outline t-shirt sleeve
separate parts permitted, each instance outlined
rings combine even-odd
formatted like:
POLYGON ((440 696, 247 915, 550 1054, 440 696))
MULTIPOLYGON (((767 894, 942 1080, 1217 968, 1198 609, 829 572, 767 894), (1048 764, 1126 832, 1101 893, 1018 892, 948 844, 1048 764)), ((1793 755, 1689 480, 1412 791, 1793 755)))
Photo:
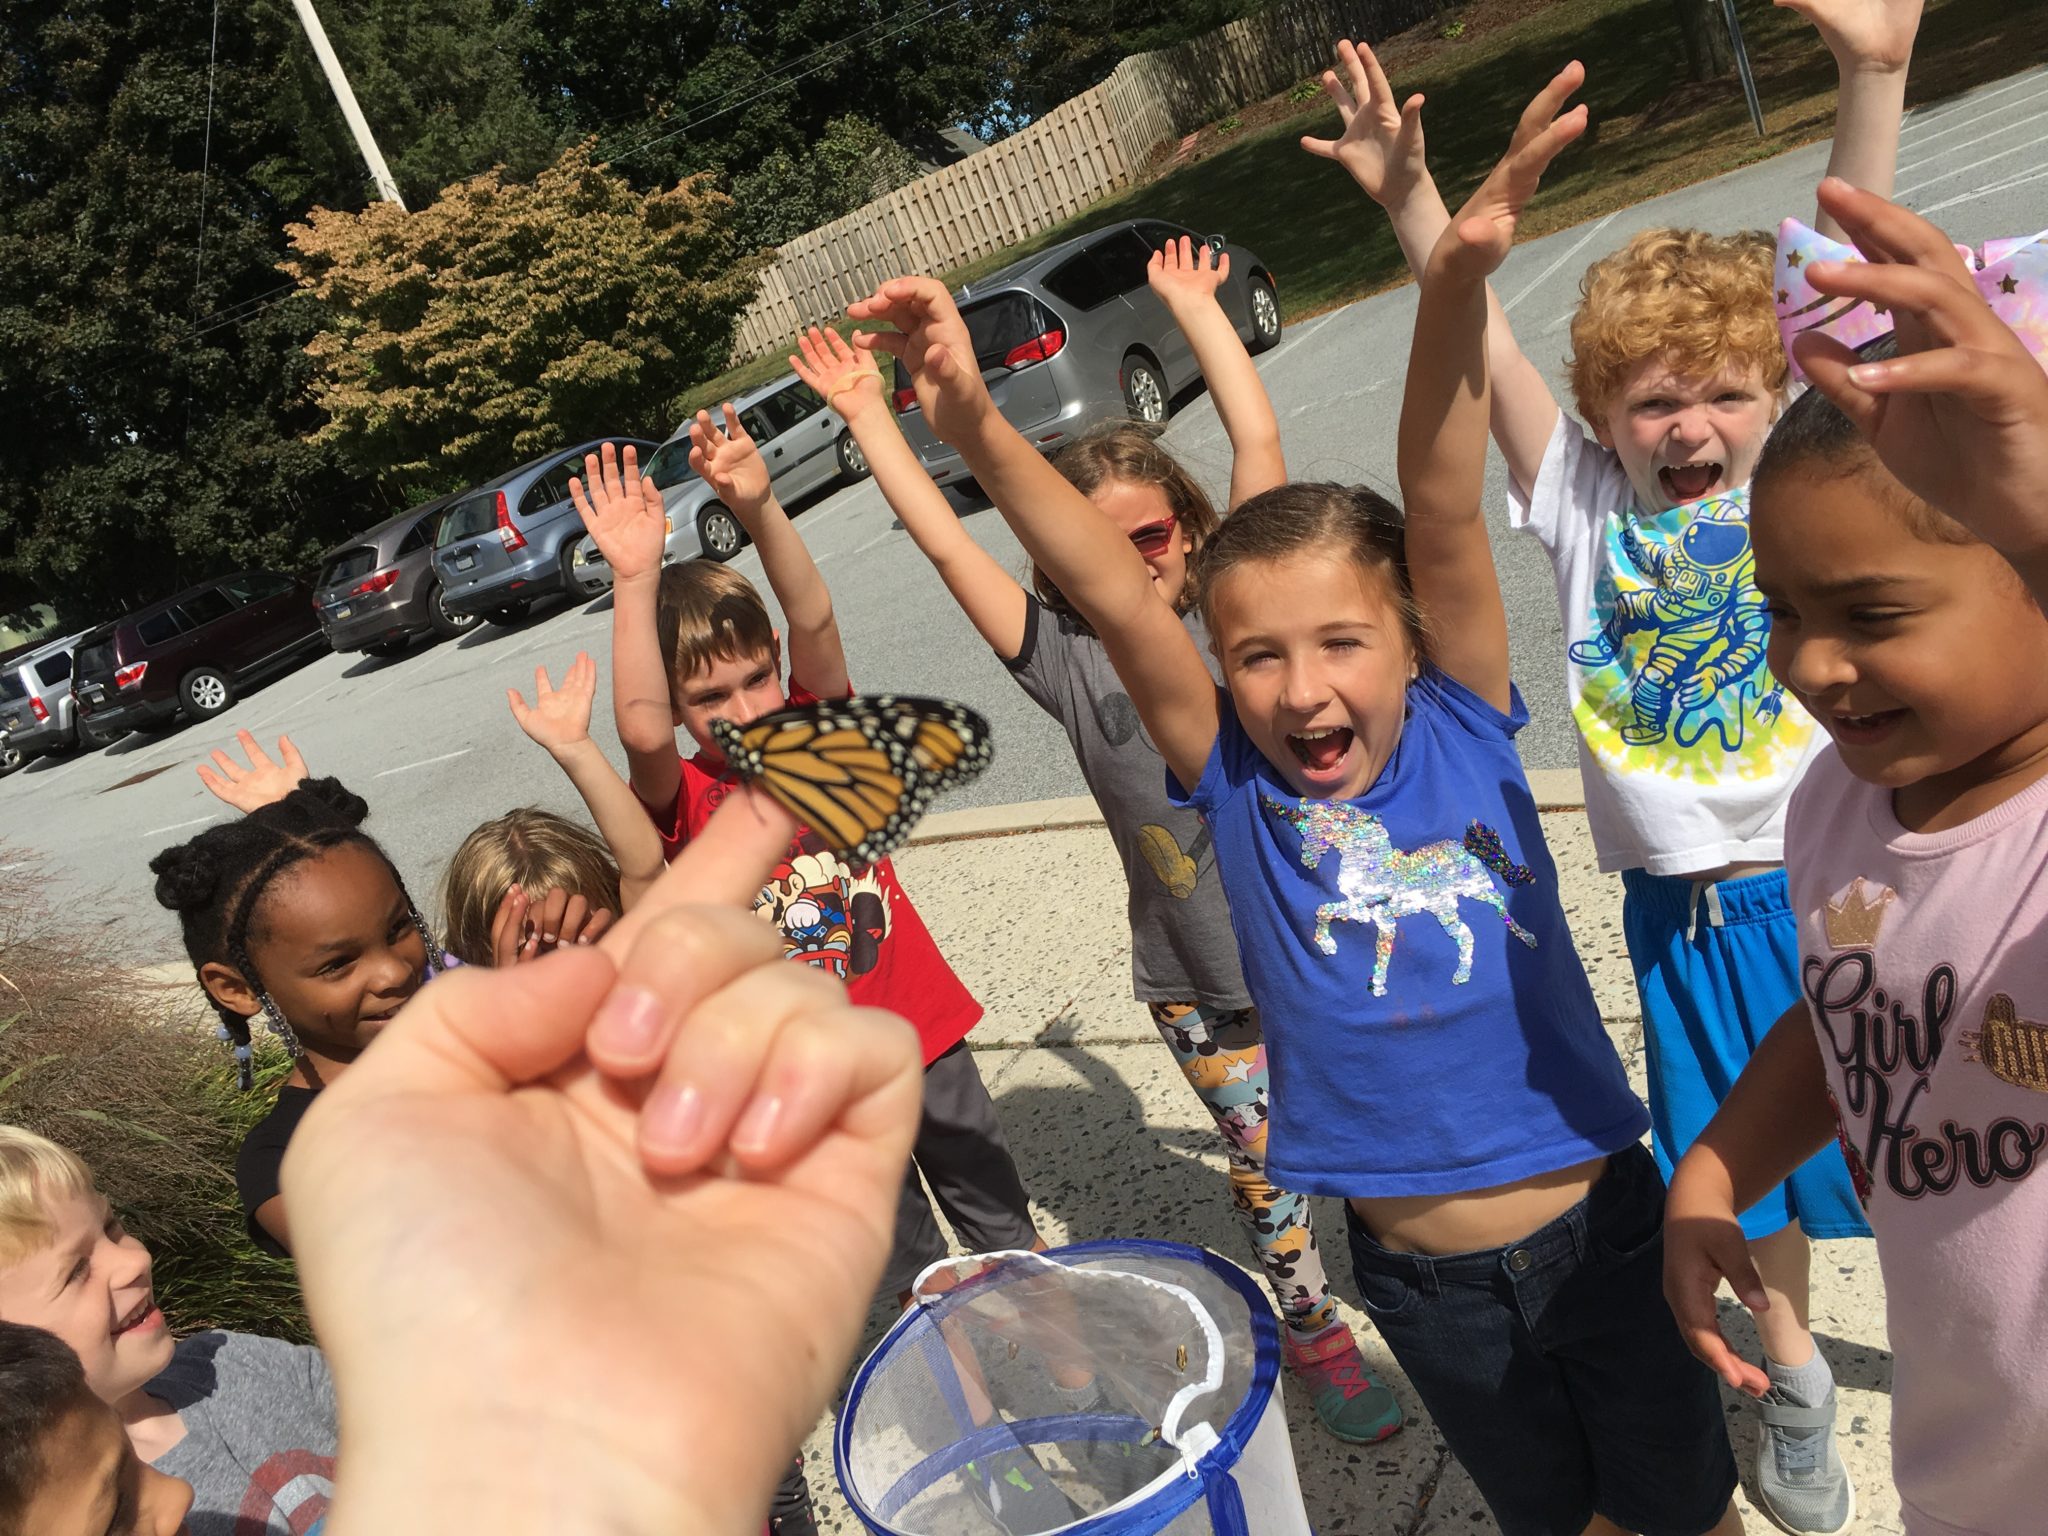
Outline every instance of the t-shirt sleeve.
POLYGON ((686 771, 679 771, 677 789, 672 803, 666 807, 657 807, 636 794, 636 798, 654 826, 661 841, 664 861, 671 863, 688 840, 687 816, 688 779, 686 771))
POLYGON ((1426 667, 1410 687, 1411 711, 1417 703, 1446 717, 1463 733, 1485 739, 1512 739, 1528 724, 1529 714, 1518 688, 1511 683, 1510 709, 1504 713, 1455 679, 1432 667, 1426 667))
POLYGON ((260 1250, 275 1257, 288 1257, 288 1251, 256 1220, 256 1211, 281 1194, 280 1175, 284 1152, 303 1115, 305 1105, 287 1104, 269 1114, 248 1134, 238 1152, 235 1173, 249 1237, 260 1250))
POLYGON ((1580 423, 1560 409, 1558 421, 1546 449, 1533 487, 1526 495, 1509 477, 1509 525, 1532 532, 1551 553, 1602 537, 1608 516, 1631 505, 1633 492, 1616 456, 1587 435, 1580 423))
POLYGON ((1191 808, 1208 818, 1247 784, 1255 781, 1258 752, 1238 721, 1229 693, 1218 688, 1218 732, 1201 777, 1191 792, 1181 785, 1170 767, 1162 768, 1168 800, 1177 807, 1191 808))
POLYGON ((1017 655, 1003 662, 1028 697, 1063 724, 1070 717, 1074 696, 1072 633, 1036 596, 1027 597, 1023 642, 1017 655))

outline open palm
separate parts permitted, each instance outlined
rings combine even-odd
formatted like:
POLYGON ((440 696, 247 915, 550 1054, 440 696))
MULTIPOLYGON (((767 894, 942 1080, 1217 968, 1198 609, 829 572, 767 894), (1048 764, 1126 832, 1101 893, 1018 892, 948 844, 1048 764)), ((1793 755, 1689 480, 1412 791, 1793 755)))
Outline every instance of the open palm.
POLYGON ((1215 293, 1229 273, 1228 253, 1214 252, 1206 242, 1197 242, 1183 235, 1154 251, 1147 267, 1148 285, 1171 310, 1181 304, 1213 301, 1215 293))
POLYGON ((1299 142, 1308 153, 1340 163, 1367 194, 1383 207, 1399 206, 1428 173, 1420 114, 1425 98, 1413 94, 1405 105, 1397 106, 1390 83, 1370 48, 1347 41, 1337 44, 1337 70, 1324 71, 1321 81, 1325 94, 1340 113, 1341 133, 1335 140, 1304 135, 1299 142))
POLYGON ((1446 229, 1430 259, 1430 268, 1486 276, 1496 270, 1512 248, 1518 222, 1555 155, 1584 132, 1589 118, 1584 104, 1564 112, 1564 103, 1584 81, 1584 68, 1575 61, 1566 65, 1522 113, 1508 150, 1446 229))
POLYGON ((636 448, 627 444, 622 459, 612 443, 606 442, 600 454, 585 455, 585 477, 570 477, 571 498, 617 582, 658 573, 662 562, 668 521, 660 489, 639 473, 636 448))
POLYGON ((545 666, 535 667, 535 702, 529 707, 517 689, 507 689, 509 707, 520 729, 543 748, 558 749, 587 738, 596 682, 596 666, 589 654, 580 651, 558 687, 552 684, 545 666))
POLYGON ((882 404, 884 391, 881 371, 873 353, 854 347, 836 332, 813 326, 798 338, 799 353, 790 355, 789 362, 799 378, 850 423, 871 408, 882 404))
POLYGON ((744 516, 764 505, 771 492, 770 474, 755 442, 740 421, 731 402, 721 406, 724 422, 722 428, 709 411, 700 411, 691 424, 690 464, 734 511, 744 516))

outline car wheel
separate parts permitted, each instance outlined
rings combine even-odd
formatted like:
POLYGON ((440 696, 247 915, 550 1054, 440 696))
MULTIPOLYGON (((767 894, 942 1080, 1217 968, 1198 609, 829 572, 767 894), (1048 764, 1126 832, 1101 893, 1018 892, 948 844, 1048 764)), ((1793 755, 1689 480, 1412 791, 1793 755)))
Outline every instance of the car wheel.
POLYGON ((1262 276, 1253 276, 1248 283, 1248 303, 1253 333, 1248 350, 1255 353, 1266 351, 1276 345, 1282 333, 1282 320, 1275 290, 1271 282, 1262 276))
POLYGON ((235 702, 235 693, 231 679, 223 672, 213 667, 200 667, 187 674, 179 684, 180 700, 187 713, 195 719, 205 719, 219 714, 235 702))
POLYGON ((836 444, 836 454, 840 473, 843 478, 850 481, 864 480, 870 475, 871 470, 863 450, 848 430, 841 433, 836 444))
POLYGON ((1132 416, 1138 420, 1150 424, 1164 423, 1168 413, 1168 396, 1163 379, 1149 360, 1133 355, 1125 360, 1123 371, 1123 386, 1125 402, 1132 416))
POLYGON ((478 615, 454 613, 446 606, 446 590, 437 582, 433 588, 428 605, 429 624, 434 634, 443 639, 456 638, 474 628, 478 621, 478 615))
POLYGON ((0 776, 11 774, 21 768, 25 761, 25 754, 10 741, 0 740, 0 776))
POLYGON ((502 627, 508 627, 524 620, 530 610, 530 603, 525 600, 519 600, 488 611, 483 617, 493 624, 502 627))
POLYGON ((711 502, 700 511, 698 522, 701 543, 706 556, 720 562, 730 560, 739 550, 745 541, 744 531, 731 511, 720 503, 711 502))

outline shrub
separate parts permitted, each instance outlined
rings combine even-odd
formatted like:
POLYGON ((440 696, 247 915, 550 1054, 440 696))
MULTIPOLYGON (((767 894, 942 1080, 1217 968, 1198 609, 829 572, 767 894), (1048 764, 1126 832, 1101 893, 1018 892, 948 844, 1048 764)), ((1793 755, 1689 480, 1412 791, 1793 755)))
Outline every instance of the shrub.
POLYGON ((1218 121, 1215 126, 1218 136, 1228 137, 1240 131, 1243 126, 1242 118, 1234 113, 1218 121))
POLYGON ((1299 82, 1288 90, 1286 99, 1291 105, 1304 103, 1321 95, 1322 90, 1319 78, 1309 78, 1299 82))
POLYGON ((257 1092, 238 1092, 230 1058, 192 1008, 190 998, 148 984, 126 969, 115 931, 66 922, 46 874, 26 855, 0 849, 11 875, 0 891, 0 1118, 67 1146, 83 1158, 124 1222, 153 1252, 158 1301, 177 1334, 218 1327, 302 1340, 309 1337, 293 1265, 261 1255, 248 1240, 231 1168, 244 1133, 269 1108, 272 1087, 289 1069, 274 1041, 261 1042, 257 1092))

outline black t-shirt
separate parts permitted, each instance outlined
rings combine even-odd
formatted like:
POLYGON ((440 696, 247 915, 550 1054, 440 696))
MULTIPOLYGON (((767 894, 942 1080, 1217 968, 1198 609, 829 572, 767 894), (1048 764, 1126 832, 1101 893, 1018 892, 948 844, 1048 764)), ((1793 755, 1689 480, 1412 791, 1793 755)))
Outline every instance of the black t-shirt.
POLYGON ((256 1220, 255 1213, 264 1204, 280 1194, 280 1170, 286 1147, 318 1091, 288 1084, 281 1088, 272 1111, 248 1133, 237 1156, 236 1177, 250 1238, 261 1251, 279 1257, 290 1257, 288 1251, 256 1220))

